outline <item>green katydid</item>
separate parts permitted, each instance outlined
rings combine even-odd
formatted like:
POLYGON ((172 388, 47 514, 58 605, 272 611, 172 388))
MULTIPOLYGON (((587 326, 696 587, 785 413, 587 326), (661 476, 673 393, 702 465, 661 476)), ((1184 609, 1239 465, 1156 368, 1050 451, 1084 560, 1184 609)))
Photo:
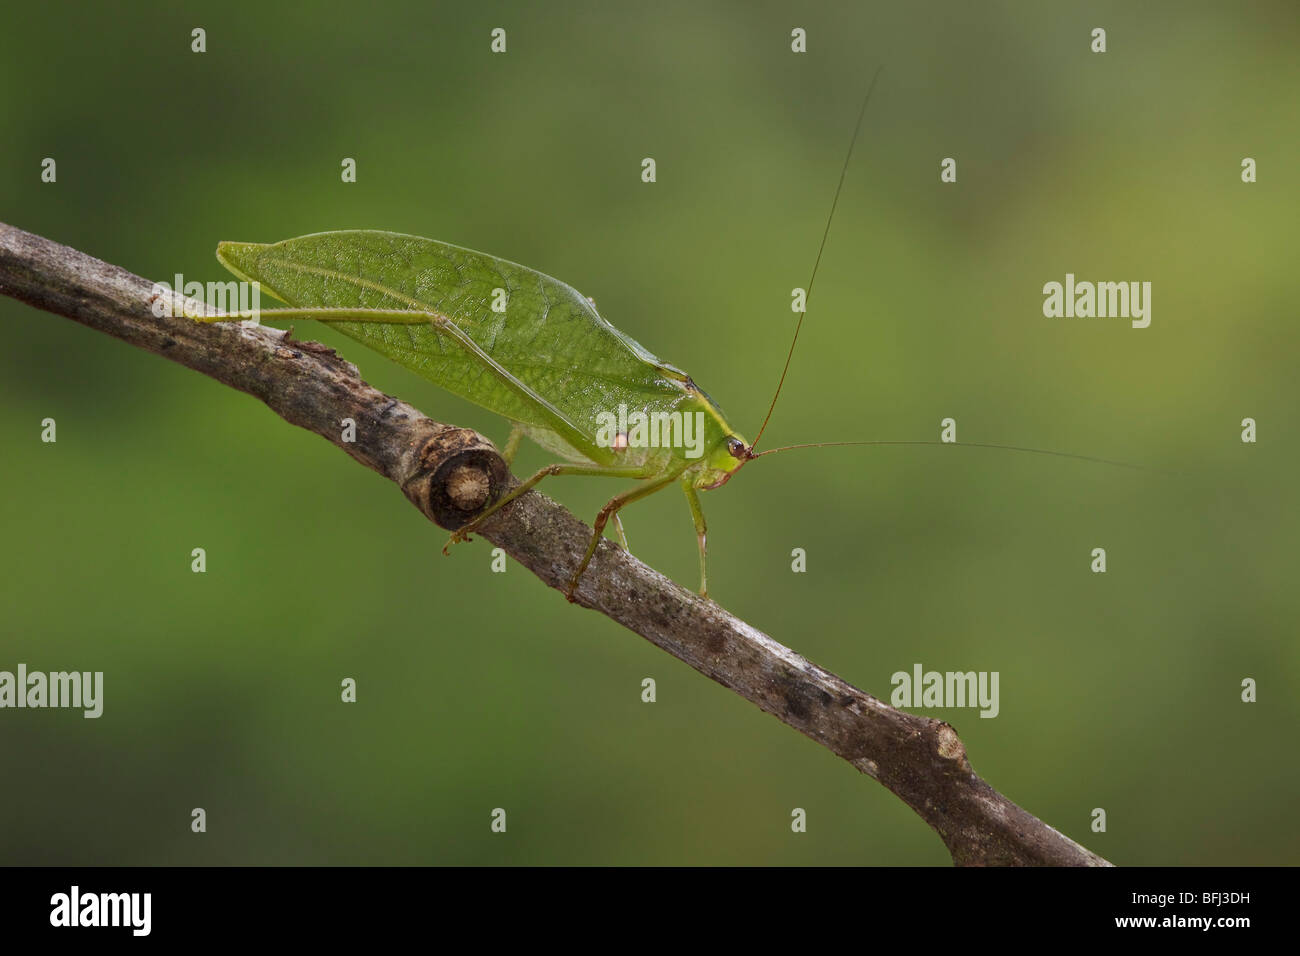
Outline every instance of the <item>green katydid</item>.
MULTIPOLYGON (((243 280, 255 282, 289 307, 260 312, 265 319, 313 319, 327 323, 451 392, 507 418, 513 426, 502 456, 510 463, 524 435, 565 460, 542 468, 453 534, 448 544, 465 539, 486 517, 552 474, 595 475, 639 480, 638 485, 610 499, 597 516, 591 541, 567 588, 570 601, 611 517, 625 549, 627 545, 617 513, 624 506, 677 482, 684 490, 697 534, 702 595, 707 596, 706 524, 697 492, 721 487, 750 459, 800 446, 755 451, 777 402, 806 312, 801 312, 774 397, 754 442, 748 444, 710 397, 685 372, 657 358, 598 314, 595 303, 564 283, 512 262, 433 240, 390 232, 357 230, 318 233, 271 244, 221 242, 216 252, 220 262, 243 280), (691 423, 699 423, 691 444, 632 440, 636 431, 607 425, 615 409, 627 409, 626 420, 659 423, 668 436, 684 439, 691 423)), ((806 306, 871 93, 867 89, 805 296, 806 306)), ((195 317, 203 322, 253 318, 248 312, 195 317)), ((825 444, 941 444, 936 442, 867 442, 820 443, 825 444)))
MULTIPOLYGON (((685 372, 659 359, 601 317, 592 302, 564 283, 515 263, 429 239, 384 231, 323 232, 271 244, 222 242, 216 256, 232 272, 288 304, 290 308, 262 310, 260 318, 322 320, 444 388, 509 419, 513 427, 502 454, 509 463, 524 435, 566 461, 542 468, 451 536, 462 541, 482 520, 551 474, 594 475, 640 480, 640 484, 610 500, 596 518, 593 539, 568 588, 570 599, 609 521, 624 505, 678 482, 685 491, 698 535, 702 594, 707 594, 706 527, 697 492, 722 486, 754 453, 712 400, 685 372), (665 422, 683 441, 647 443, 620 429, 601 441, 597 416, 621 410, 621 418, 665 422), (493 298, 507 302, 505 312, 492 311, 493 298), (691 448, 681 447, 690 430, 691 448)), ((252 317, 248 312, 194 317, 210 322, 252 317)))

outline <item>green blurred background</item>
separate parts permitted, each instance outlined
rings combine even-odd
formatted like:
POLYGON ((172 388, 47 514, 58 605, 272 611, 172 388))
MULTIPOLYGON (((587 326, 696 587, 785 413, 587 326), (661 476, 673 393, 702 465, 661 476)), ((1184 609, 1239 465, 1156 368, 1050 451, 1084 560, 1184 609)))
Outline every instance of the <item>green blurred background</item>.
MULTIPOLYGON (((1140 462, 1141 472, 1037 456, 943 448, 825 449, 769 458, 703 502, 710 521, 711 584, 719 603, 850 682, 888 700, 895 670, 1000 671, 1001 715, 935 710, 961 732, 976 770, 1011 799, 1118 864, 1295 864, 1297 620, 1295 233, 1299 13, 1295 4, 331 3, 293 4, 29 5, 0 40, 0 218, 153 278, 225 279, 212 253, 219 239, 272 241, 326 229, 379 228, 435 237, 518 261, 572 283, 648 349, 691 372, 751 438, 769 399, 791 332, 790 289, 805 285, 862 92, 883 64, 770 443, 861 438, 932 439, 951 415, 962 439, 1030 445, 1140 462), (1083 279, 1152 281, 1153 324, 1043 317, 1041 286, 1069 272, 1083 279), (1109 573, 1089 573, 1091 548, 1108 549, 1109 573), (1109 53, 1089 52, 1092 27, 1107 28, 1109 53), (958 159, 958 183, 939 183, 939 161, 958 159), (1259 680, 1259 703, 1239 702, 1242 678, 1259 680), (491 28, 507 29, 508 53, 489 52, 491 28), (794 26, 808 30, 808 54, 789 52, 794 26), (1258 445, 1239 441, 1245 416, 1259 421, 1258 445), (1259 183, 1239 181, 1244 156, 1258 160, 1259 183), (38 181, 45 156, 58 160, 57 184, 38 181), (657 159, 658 183, 640 182, 642 157, 657 159), (358 182, 340 182, 342 157, 358 160, 358 182), (1092 808, 1108 811, 1107 833, 1089 832, 1092 808), (191 53, 191 28, 206 29, 208 53, 191 53), (808 573, 791 573, 793 547, 807 549, 808 573)), ((65 320, 0 298, 3 473, 0 668, 104 670, 106 712, 0 711, 0 863, 945 864, 943 845, 897 798, 820 747, 599 615, 570 606, 518 566, 494 575, 484 541, 440 555, 445 534, 421 519, 393 486, 244 395, 65 320), (359 703, 339 703, 342 678, 358 680, 359 703), (190 833, 190 808, 207 809, 208 833, 190 833), (508 810, 508 834, 489 832, 492 808, 508 810), (791 808, 808 810, 808 833, 790 833, 791 808), (42 418, 58 420, 58 444, 40 443, 42 418), (640 703, 642 678, 658 681, 658 703, 640 703), (208 573, 190 572, 192 548, 207 549, 208 573)), ((338 347, 372 383, 431 414, 504 440, 506 424, 316 324, 296 331, 338 347)), ((635 554, 689 586, 697 571, 689 514, 675 491, 634 506, 624 517, 635 554)), ((587 520, 621 484, 570 478, 545 489, 587 520)), ((548 460, 529 446, 517 471, 548 460)))

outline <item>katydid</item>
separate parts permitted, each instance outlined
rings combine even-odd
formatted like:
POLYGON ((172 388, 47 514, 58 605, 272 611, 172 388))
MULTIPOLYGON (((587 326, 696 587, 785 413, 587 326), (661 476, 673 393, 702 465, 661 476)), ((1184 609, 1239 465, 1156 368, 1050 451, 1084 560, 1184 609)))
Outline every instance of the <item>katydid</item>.
MULTIPOLYGON (((698 536, 702 595, 707 595, 706 527, 697 492, 722 486, 753 454, 752 448, 729 423, 714 401, 683 371, 659 359, 601 317, 591 301, 560 281, 512 262, 429 239, 380 231, 323 232, 272 244, 221 242, 216 256, 232 272, 288 304, 289 308, 261 310, 262 319, 312 319, 323 321, 453 393, 508 418, 513 427, 503 453, 509 463, 524 435, 565 460, 542 468, 451 536, 462 541, 483 519, 550 475, 594 475, 640 480, 640 484, 611 499, 598 514, 591 542, 567 589, 570 600, 609 520, 625 505, 678 482, 685 492, 698 536), (670 441, 653 441, 654 436, 597 425, 603 416, 665 426, 670 441), (493 312, 493 301, 505 298, 505 312, 493 312)), ((195 317, 204 322, 250 317, 244 312, 195 317)))
MULTIPOLYGON (((776 393, 753 444, 746 441, 715 403, 685 372, 658 358, 600 316, 593 302, 562 282, 515 263, 434 240, 383 231, 354 230, 318 233, 271 244, 221 242, 216 257, 232 272, 286 303, 288 308, 261 311, 264 319, 313 319, 327 323, 449 391, 507 418, 513 426, 502 456, 510 463, 523 436, 565 460, 542 468, 455 533, 447 545, 465 538, 488 516, 550 475, 594 475, 637 480, 639 484, 609 500, 596 517, 592 539, 566 590, 570 601, 611 517, 626 549, 618 512, 624 506, 676 483, 683 489, 695 527, 700 565, 700 594, 707 596, 706 526, 698 492, 722 487, 747 461, 795 446, 758 453, 755 449, 775 408, 806 312, 801 311, 776 393), (657 426, 668 440, 655 441, 657 426)), ((870 96, 869 88, 860 110, 805 297, 806 306, 870 96)), ((194 317, 204 322, 252 318, 248 312, 194 317)), ((936 442, 835 442, 823 444, 940 444, 936 442)))

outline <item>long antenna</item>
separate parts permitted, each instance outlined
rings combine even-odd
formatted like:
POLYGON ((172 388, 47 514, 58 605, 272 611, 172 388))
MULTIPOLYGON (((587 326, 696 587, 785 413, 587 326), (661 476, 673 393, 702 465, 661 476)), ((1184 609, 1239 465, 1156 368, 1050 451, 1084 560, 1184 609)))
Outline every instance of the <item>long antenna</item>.
POLYGON ((846 157, 843 165, 812 272, 804 298, 804 310, 800 312, 796 327, 779 382, 765 418, 750 448, 751 452, 757 445, 770 420, 787 375, 807 309, 818 270, 855 146, 861 129, 869 101, 883 67, 876 70, 863 100, 846 157))
POLYGON ((874 440, 870 441, 842 441, 807 443, 784 446, 749 456, 755 458, 800 448, 875 445, 915 445, 958 446, 1004 450, 1046 455, 1073 459, 1143 471, 1149 470, 1141 466, 1122 461, 1050 450, 993 443, 969 442, 952 442, 916 440, 874 440))

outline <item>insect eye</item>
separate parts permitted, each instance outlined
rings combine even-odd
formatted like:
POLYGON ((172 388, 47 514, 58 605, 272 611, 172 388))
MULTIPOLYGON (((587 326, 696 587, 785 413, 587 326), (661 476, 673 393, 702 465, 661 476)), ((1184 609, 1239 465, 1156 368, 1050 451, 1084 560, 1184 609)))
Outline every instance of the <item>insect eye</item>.
POLYGON ((743 459, 746 455, 746 447, 743 442, 734 437, 727 437, 727 448, 732 457, 739 459, 743 459))

